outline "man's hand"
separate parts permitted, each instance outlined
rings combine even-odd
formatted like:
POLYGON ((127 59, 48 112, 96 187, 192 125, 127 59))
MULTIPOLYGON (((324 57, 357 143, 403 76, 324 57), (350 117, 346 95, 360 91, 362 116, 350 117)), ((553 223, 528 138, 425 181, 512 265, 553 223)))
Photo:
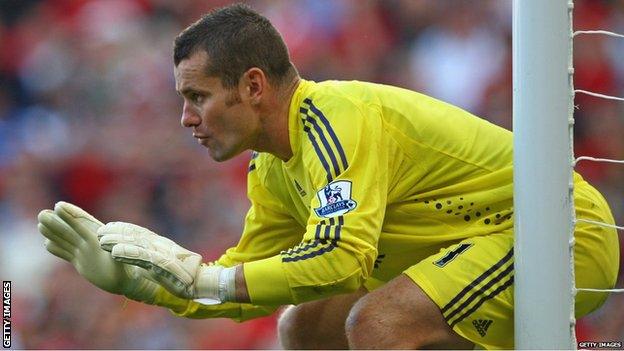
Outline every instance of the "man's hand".
POLYGON ((169 239, 158 235, 147 229, 133 224, 121 222, 113 222, 105 225, 98 230, 100 245, 103 249, 111 252, 112 258, 120 262, 141 267, 148 271, 152 280, 156 281, 173 294, 181 298, 195 299, 204 304, 211 304, 234 300, 234 280, 235 268, 227 268, 217 265, 209 265, 203 264, 201 255, 185 249, 169 239))
POLYGON ((38 230, 46 237, 45 246, 49 252, 71 263, 80 275, 96 286, 111 293, 124 295, 131 299, 152 304, 156 302, 155 301, 159 286, 147 278, 147 272, 138 267, 121 263, 114 260, 109 253, 101 249, 96 235, 97 229, 104 225, 101 222, 77 206, 64 202, 60 202, 55 205, 55 210, 42 210, 38 216, 38 230))

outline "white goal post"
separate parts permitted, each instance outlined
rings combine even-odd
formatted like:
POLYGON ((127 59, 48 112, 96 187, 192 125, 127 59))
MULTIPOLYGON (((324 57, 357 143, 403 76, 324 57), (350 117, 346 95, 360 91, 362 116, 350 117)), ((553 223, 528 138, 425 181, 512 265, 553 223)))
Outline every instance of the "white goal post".
POLYGON ((574 121, 570 118, 573 106, 572 61, 572 0, 513 0, 513 111, 514 153, 515 279, 515 349, 575 349, 572 247, 573 219, 572 175, 573 156, 571 128, 574 121))

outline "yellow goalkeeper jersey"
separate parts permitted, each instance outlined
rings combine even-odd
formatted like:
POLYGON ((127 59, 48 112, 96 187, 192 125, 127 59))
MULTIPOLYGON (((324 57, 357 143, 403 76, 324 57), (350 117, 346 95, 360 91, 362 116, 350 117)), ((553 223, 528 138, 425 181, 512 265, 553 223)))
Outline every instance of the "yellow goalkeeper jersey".
POLYGON ((291 100, 289 116, 289 133, 293 156, 287 163, 268 153, 255 153, 249 167, 248 195, 252 205, 246 217, 244 232, 237 246, 229 250, 218 262, 228 265, 244 262, 244 273, 252 303, 262 305, 297 303, 355 290, 367 282, 385 282, 441 248, 465 238, 504 230, 512 227, 512 133, 449 104, 409 90, 384 85, 361 82, 330 81, 319 83, 302 80, 291 100))
MULTIPOLYGON (((248 196, 252 204, 246 217, 244 231, 238 245, 228 250, 216 263, 227 266, 243 263, 245 279, 252 304, 235 303, 207 306, 191 301, 174 313, 193 318, 229 317, 240 321, 271 313, 280 305, 298 303, 353 291, 363 286, 370 290, 390 280, 424 259, 467 238, 501 232, 509 232, 513 227, 512 136, 510 132, 451 105, 409 90, 372 83, 333 81, 318 83, 302 80, 292 97, 289 113, 289 135, 293 156, 287 163, 268 153, 254 153, 249 165, 248 196)), ((583 188, 582 178, 575 173, 575 184, 583 188)))

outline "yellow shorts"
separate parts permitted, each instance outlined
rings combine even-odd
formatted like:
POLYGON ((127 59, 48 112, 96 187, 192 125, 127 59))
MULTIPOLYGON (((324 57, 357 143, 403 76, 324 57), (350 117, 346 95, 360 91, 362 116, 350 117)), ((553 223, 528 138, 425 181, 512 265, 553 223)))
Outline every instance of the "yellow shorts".
MULTIPOLYGON (((467 239, 446 248, 404 271, 413 281, 419 285, 440 308, 446 321, 458 334, 484 348, 507 349, 514 349, 513 290, 513 230, 507 230, 502 232, 467 239)), ((619 244, 616 230, 578 221, 575 231, 576 244, 575 249, 575 268, 576 286, 580 288, 590 288, 607 289, 614 286, 618 275, 619 257, 619 244)), ((575 202, 577 218, 587 219, 601 222, 614 223, 607 202, 596 190, 584 181, 575 185, 575 202)), ((580 317, 598 308, 607 297, 607 293, 579 292, 576 297, 575 304, 576 317, 580 317)))

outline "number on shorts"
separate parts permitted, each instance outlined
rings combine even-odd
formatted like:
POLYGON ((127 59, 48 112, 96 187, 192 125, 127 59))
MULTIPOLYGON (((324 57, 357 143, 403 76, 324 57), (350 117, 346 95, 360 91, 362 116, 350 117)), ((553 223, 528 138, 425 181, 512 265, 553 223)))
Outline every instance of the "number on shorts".
POLYGON ((468 249, 474 244, 471 243, 465 243, 461 244, 456 248, 450 251, 445 255, 437 261, 433 262, 436 266, 441 267, 443 267, 453 260, 462 253, 466 251, 468 249))

